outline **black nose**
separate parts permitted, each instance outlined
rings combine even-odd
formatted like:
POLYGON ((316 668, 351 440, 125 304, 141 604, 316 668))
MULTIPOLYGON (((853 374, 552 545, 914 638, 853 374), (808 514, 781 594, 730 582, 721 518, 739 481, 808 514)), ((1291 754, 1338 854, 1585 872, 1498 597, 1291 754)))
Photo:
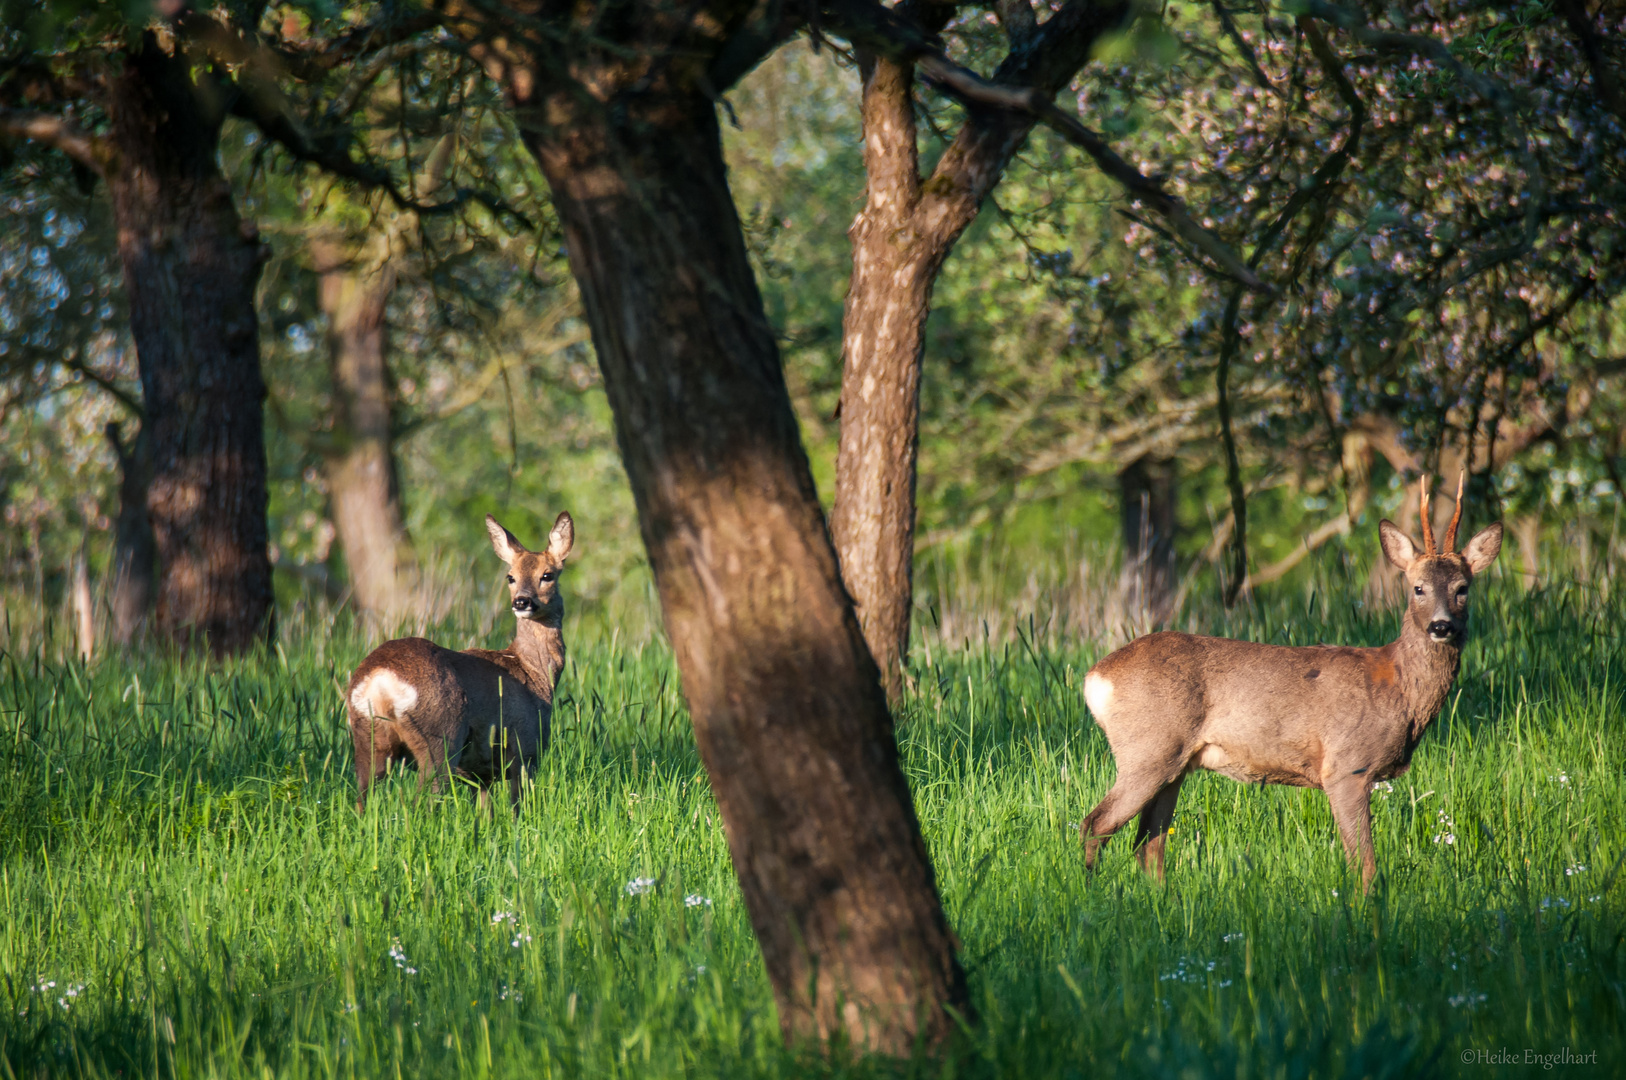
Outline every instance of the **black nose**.
POLYGON ((531 598, 524 596, 514 597, 512 604, 513 610, 517 612, 530 610, 533 606, 533 602, 531 598))
POLYGON ((1452 635, 1454 628, 1451 622, 1443 620, 1439 620, 1431 622, 1428 629, 1431 636, 1438 637, 1444 637, 1452 635))

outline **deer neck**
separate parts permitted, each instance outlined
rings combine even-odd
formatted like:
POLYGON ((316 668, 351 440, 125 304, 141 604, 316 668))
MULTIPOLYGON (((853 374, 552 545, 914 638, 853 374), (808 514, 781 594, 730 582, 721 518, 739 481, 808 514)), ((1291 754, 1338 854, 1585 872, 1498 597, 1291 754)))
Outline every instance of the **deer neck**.
POLYGON ((540 619, 517 619, 515 639, 508 649, 521 663, 529 689, 550 701, 565 660, 565 647, 562 635, 562 619, 559 614, 548 612, 540 619))
POLYGON ((1439 714, 1459 670, 1461 653, 1460 644, 1435 642, 1408 618, 1398 640, 1388 647, 1393 651, 1399 681, 1407 703, 1408 716, 1417 734, 1439 714))

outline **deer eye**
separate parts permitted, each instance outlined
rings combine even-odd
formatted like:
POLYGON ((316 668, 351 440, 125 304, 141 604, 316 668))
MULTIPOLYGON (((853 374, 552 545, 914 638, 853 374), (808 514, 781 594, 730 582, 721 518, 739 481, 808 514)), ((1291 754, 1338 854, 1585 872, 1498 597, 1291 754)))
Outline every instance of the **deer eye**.
POLYGON ((515 584, 515 578, 511 574, 506 576, 507 583, 511 584, 515 584))
POLYGON ((1425 589, 1420 585, 1416 585, 1418 586, 1414 586, 1414 593, 1419 596, 1423 595, 1425 589))
POLYGON ((1456 592, 1457 598, 1463 598, 1467 596, 1469 590, 1467 585, 1458 585, 1456 592))
POLYGON ((540 580, 543 582, 552 582, 557 576, 556 572, 550 571, 542 573, 540 580))

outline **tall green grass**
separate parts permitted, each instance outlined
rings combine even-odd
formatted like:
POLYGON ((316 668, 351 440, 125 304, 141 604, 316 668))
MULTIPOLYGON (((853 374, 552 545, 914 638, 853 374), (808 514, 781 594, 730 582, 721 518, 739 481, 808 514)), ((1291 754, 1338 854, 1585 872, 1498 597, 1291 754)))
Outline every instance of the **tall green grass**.
MULTIPOLYGON (((912 693, 899 719, 904 756, 981 1020, 944 1059, 897 1064, 785 1048, 666 646, 644 634, 630 644, 601 612, 568 623, 572 652, 549 750, 517 820, 480 818, 467 795, 420 799, 413 773, 385 782, 359 818, 339 692, 377 635, 322 609, 293 609, 274 649, 222 666, 145 654, 81 663, 56 659, 47 635, 0 657, 0 1071, 5 1075, 230 1077, 963 1075, 1398 1076, 1508 1068, 1461 1064, 1473 1052, 1593 1053, 1602 1072, 1626 1070, 1626 884, 1622 882, 1624 603, 1603 581, 1523 594, 1511 582, 1483 581, 1462 679, 1408 774, 1374 799, 1379 881, 1364 899, 1346 869, 1324 798, 1316 791, 1248 788, 1202 773, 1185 785, 1163 888, 1143 879, 1120 838, 1093 882, 1083 877, 1075 824, 1112 783, 1114 765, 1080 698, 1081 675, 1105 647, 1057 615, 1074 568, 1014 594, 1035 608, 974 611, 975 568, 939 568, 926 585, 912 693)), ((1398 624, 1336 561, 1303 590, 1283 590, 1227 614, 1199 599, 1184 622, 1217 632, 1283 642, 1378 643, 1398 624)), ((451 644, 504 642, 483 595, 451 605, 421 629, 451 644)))

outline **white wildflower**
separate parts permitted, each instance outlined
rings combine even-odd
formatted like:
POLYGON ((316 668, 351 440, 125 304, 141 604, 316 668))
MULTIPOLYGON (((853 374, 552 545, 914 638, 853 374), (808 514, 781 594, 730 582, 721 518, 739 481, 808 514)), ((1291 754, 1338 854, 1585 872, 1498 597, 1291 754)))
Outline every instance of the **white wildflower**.
POLYGON ((712 906, 712 900, 700 894, 690 894, 684 897, 685 906, 690 908, 702 906, 712 906))
POLYGON ((1433 843, 1438 844, 1454 845, 1456 841, 1454 830, 1455 822, 1443 809, 1438 812, 1437 818, 1442 830, 1433 837, 1433 843))
POLYGON ((1565 872, 1566 876, 1574 876, 1586 872, 1588 867, 1584 864, 1576 864, 1566 868, 1565 872))
POLYGON ((635 877, 626 884, 625 889, 628 896, 642 895, 652 892, 656 883, 656 879, 652 877, 635 877))
POLYGON ((395 962, 395 966, 408 975, 414 975, 418 973, 418 969, 410 965, 408 958, 401 946, 398 938, 393 940, 388 953, 389 957, 395 962))
POLYGON ((1542 910, 1554 909, 1561 910, 1571 908, 1571 904, 1568 899, 1560 897, 1546 897, 1539 903, 1542 910))
POLYGON ((1466 1007, 1471 1009, 1477 1005, 1483 1003, 1488 999, 1486 994, 1469 991, 1462 994, 1450 996, 1447 1002, 1454 1008, 1466 1007))

